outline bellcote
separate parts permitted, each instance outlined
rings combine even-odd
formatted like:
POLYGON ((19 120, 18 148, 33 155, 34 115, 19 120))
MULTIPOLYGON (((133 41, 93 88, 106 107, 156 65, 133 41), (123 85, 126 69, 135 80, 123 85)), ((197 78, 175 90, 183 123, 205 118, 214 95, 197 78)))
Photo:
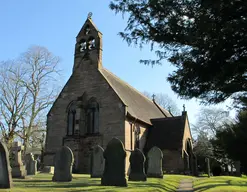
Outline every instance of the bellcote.
POLYGON ((75 53, 75 60, 74 64, 73 71, 83 63, 89 61, 91 62, 89 63, 93 63, 98 66, 96 67, 101 67, 102 65, 102 34, 97 28, 93 22, 91 17, 92 15, 90 12, 85 22, 81 29, 76 38, 75 53))

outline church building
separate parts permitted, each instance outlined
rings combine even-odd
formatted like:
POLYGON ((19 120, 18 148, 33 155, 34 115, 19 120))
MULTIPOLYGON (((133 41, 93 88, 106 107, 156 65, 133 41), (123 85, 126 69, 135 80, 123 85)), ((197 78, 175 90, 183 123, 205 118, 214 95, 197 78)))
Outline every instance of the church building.
POLYGON ((89 16, 85 22, 76 38, 73 71, 70 77, 47 115, 47 135, 45 145, 45 153, 44 160, 45 166, 53 166, 53 159, 56 152, 64 145, 70 147, 74 154, 75 162, 73 168, 75 172, 82 173, 90 173, 90 156, 94 146, 99 145, 105 149, 109 141, 114 137, 119 138, 123 143, 127 152, 126 163, 126 172, 128 171, 130 152, 137 148, 141 149, 145 155, 153 146, 159 147, 163 152, 163 168, 165 172, 171 172, 175 173, 187 171, 194 174, 195 166, 195 157, 193 153, 192 142, 192 138, 187 114, 185 109, 180 116, 174 116, 165 109, 159 106, 155 101, 148 98, 131 86, 103 67, 102 60, 102 34, 97 28, 89 16))

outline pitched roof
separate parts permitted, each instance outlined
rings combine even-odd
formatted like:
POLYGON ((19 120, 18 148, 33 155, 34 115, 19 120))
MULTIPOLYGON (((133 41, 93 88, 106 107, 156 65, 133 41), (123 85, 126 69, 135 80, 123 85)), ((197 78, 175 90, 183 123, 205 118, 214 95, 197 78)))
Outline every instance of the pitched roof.
POLYGON ((128 84, 106 69, 102 68, 98 69, 122 101, 127 107, 127 112, 132 116, 138 119, 151 125, 151 121, 150 120, 154 118, 158 118, 171 117, 171 114, 166 110, 161 108, 160 105, 158 108, 153 102, 134 88, 128 84))
POLYGON ((153 127, 149 130, 149 134, 146 145, 147 150, 151 149, 154 145, 162 149, 177 150, 182 148, 183 142, 182 144, 184 132, 186 120, 186 116, 181 116, 171 117, 167 118, 153 119, 151 121, 153 125, 153 127))

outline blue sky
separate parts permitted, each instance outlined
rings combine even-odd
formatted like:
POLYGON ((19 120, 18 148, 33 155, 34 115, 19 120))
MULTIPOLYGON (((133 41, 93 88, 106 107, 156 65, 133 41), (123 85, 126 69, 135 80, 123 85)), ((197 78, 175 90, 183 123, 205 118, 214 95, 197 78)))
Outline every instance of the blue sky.
MULTIPOLYGON (((27 50, 32 45, 39 45, 47 48, 56 55, 62 58, 60 66, 63 76, 62 86, 67 81, 72 71, 74 51, 75 39, 78 33, 86 19, 89 12, 93 13, 92 19, 98 28, 103 34, 103 66, 140 91, 148 91, 152 93, 162 92, 167 94, 176 102, 178 107, 182 110, 182 105, 185 104, 189 117, 190 123, 195 123, 196 114, 201 106, 194 99, 188 101, 180 100, 172 91, 169 84, 166 80, 168 74, 175 69, 165 60, 162 66, 146 66, 139 63, 139 59, 144 59, 155 58, 155 54, 147 47, 141 50, 135 47, 130 47, 118 36, 118 32, 123 31, 126 25, 126 22, 121 15, 117 15, 109 9, 109 0, 72 0, 74 1, 48 0, 37 1, 29 0, 22 1, 18 0, 6 0, 0 2, 0 24, 1 28, 0 33, 0 61, 5 60, 12 59, 19 56, 23 52, 27 50)), ((227 102, 219 105, 219 107, 225 108, 227 102)))

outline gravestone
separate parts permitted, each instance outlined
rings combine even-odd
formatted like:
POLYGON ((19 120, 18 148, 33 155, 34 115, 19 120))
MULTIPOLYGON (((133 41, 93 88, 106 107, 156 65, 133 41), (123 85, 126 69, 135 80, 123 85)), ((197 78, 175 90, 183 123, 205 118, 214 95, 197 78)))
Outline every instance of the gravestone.
POLYGON ((37 162, 38 161, 34 160, 34 157, 32 153, 30 153, 26 155, 25 158, 26 169, 27 171, 27 175, 36 175, 37 171, 37 162))
POLYGON ((105 151, 104 150, 105 166, 104 171, 101 180, 101 185, 106 186, 122 186, 127 187, 127 182, 125 176, 125 166, 126 152, 124 148, 123 143, 117 138, 113 138, 108 144, 105 151))
POLYGON ((163 154, 161 150, 157 147, 156 146, 152 148, 151 148, 148 153, 148 163, 147 176, 150 177, 159 178, 163 178, 162 164, 163 154))
POLYGON ((15 142, 13 142, 13 144, 11 148, 11 153, 12 157, 11 161, 12 171, 12 177, 15 178, 25 178, 26 176, 26 169, 24 165, 23 166, 22 157, 22 151, 24 147, 23 147, 19 141, 15 142))
POLYGON ((103 174, 105 161, 103 156, 104 150, 101 146, 97 145, 98 146, 94 147, 93 152, 91 158, 91 178, 101 178, 103 174))
POLYGON ((197 158, 194 154, 193 159, 193 163, 194 169, 193 167, 194 172, 194 176, 198 176, 198 174, 199 176, 198 171, 197 158))
POLYGON ((9 160, 9 154, 6 146, 0 141, 0 189, 4 189, 11 188, 12 186, 12 181, 11 170, 9 160))
POLYGON ((211 174, 210 172, 211 168, 210 170, 210 162, 209 158, 207 158, 205 160, 206 162, 207 172, 209 178, 211 174))
POLYGON ((44 166, 42 170, 41 169, 41 173, 45 173, 54 174, 54 166, 44 166))
POLYGON ((146 178, 145 170, 144 172, 145 157, 142 152, 138 149, 136 148, 133 152, 132 151, 129 159, 130 161, 130 168, 129 181, 144 181, 148 180, 146 178))
POLYGON ((66 146, 63 146, 56 154, 54 158, 54 175, 52 179, 55 182, 68 182, 72 180, 72 168, 74 160, 73 154, 70 148, 66 146))
POLYGON ((235 163, 234 161, 234 166, 236 170, 236 176, 241 177, 241 169, 240 171, 241 165, 240 161, 236 161, 235 163))

